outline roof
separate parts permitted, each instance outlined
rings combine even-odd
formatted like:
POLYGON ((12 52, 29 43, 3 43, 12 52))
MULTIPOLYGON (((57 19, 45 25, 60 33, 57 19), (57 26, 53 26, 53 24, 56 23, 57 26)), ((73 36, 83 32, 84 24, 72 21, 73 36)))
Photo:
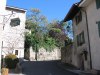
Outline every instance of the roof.
POLYGON ((67 15, 65 17, 63 21, 64 22, 68 21, 73 19, 76 14, 80 11, 80 9, 79 5, 83 0, 80 1, 80 2, 73 4, 67 15))
POLYGON ((11 10, 23 12, 26 12, 28 10, 20 8, 11 6, 6 6, 6 9, 11 10))
POLYGON ((75 15, 79 12, 80 8, 76 5, 74 3, 73 5, 66 16, 63 21, 65 22, 73 19, 75 15))

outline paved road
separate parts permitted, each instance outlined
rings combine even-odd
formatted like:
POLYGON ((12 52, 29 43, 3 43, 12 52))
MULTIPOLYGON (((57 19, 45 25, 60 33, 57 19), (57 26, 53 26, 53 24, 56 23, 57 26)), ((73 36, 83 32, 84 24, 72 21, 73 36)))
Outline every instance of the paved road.
POLYGON ((61 68, 57 65, 58 61, 33 61, 35 62, 31 61, 24 61, 22 65, 22 70, 23 74, 28 75, 77 75, 75 74, 74 74, 61 68))

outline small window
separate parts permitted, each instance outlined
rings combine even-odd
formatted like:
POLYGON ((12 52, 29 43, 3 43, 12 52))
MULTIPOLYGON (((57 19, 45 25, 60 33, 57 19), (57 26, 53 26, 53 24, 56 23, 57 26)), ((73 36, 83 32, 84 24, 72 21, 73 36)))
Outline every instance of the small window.
POLYGON ((85 43, 84 32, 82 32, 78 35, 77 36, 77 46, 81 46, 85 43))
POLYGON ((82 15, 81 11, 76 15, 75 20, 76 18, 76 24, 79 24, 82 20, 82 15))
POLYGON ((96 0, 96 6, 98 10, 100 7, 100 0, 96 0))
POLYGON ((80 40, 79 35, 77 35, 77 46, 79 46, 80 42, 79 44, 80 40))
POLYGON ((2 49, 3 47, 3 40, 2 42, 2 49))
POLYGON ((12 27, 20 25, 20 19, 18 18, 14 18, 13 20, 12 18, 10 24, 12 27))
POLYGON ((15 55, 18 55, 18 50, 15 50, 15 55))
POLYGON ((100 21, 96 23, 98 24, 98 30, 99 36, 100 38, 100 21))

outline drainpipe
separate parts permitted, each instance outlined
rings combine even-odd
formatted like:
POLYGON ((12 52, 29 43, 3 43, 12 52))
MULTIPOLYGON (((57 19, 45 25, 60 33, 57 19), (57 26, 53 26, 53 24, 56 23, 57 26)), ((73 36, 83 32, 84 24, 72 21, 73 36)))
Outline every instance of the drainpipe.
POLYGON ((87 14, 86 10, 83 10, 83 11, 85 14, 86 20, 87 32, 88 40, 89 48, 90 60, 90 69, 92 69, 92 63, 91 52, 90 41, 89 30, 88 23, 87 14))

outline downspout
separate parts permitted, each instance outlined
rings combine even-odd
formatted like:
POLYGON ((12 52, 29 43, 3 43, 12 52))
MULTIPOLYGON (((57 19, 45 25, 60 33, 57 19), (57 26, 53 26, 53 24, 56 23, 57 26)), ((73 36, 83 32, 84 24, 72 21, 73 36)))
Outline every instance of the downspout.
POLYGON ((90 69, 92 69, 92 63, 91 52, 90 41, 89 30, 88 23, 87 14, 86 10, 83 10, 83 11, 85 14, 86 20, 87 32, 88 39, 89 49, 90 61, 90 69))

